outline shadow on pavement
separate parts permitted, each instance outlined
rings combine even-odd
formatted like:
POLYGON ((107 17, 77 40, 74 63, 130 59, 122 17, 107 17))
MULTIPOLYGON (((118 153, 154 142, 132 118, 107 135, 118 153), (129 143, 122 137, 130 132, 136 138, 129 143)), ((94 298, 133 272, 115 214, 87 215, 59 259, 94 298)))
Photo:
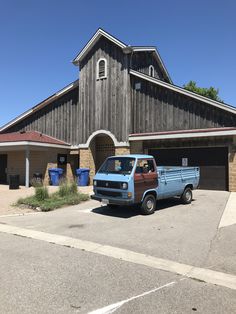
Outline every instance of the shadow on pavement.
POLYGON ((115 217, 122 218, 130 218, 134 216, 140 215, 140 211, 138 207, 139 206, 119 206, 112 208, 111 208, 108 206, 101 206, 103 207, 98 207, 93 209, 92 212, 97 214, 115 217))
POLYGON ((157 211, 180 205, 183 205, 179 198, 177 197, 172 197, 174 198, 165 199, 157 201, 157 205, 156 209, 157 211))
MULTIPOLYGON (((125 218, 125 219, 140 215, 141 215, 139 205, 135 205, 133 206, 117 206, 113 208, 114 207, 104 206, 98 207, 93 209, 92 212, 96 214, 121 218, 125 218)), ((179 198, 169 198, 171 199, 159 200, 157 203, 157 207, 156 211, 167 209, 171 207, 180 205, 182 204, 179 198)))

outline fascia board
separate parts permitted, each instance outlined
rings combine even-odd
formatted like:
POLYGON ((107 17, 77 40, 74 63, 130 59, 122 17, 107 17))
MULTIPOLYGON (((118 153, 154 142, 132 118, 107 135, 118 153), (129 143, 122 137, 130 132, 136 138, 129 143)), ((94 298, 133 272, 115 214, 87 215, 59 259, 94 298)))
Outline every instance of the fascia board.
POLYGON ((78 65, 79 62, 84 56, 91 48, 100 38, 102 36, 103 36, 108 39, 112 42, 118 46, 123 49, 124 48, 128 46, 103 30, 102 29, 98 29, 96 33, 94 35, 85 46, 77 56, 72 62, 76 65, 78 65))
POLYGON ((154 140, 158 140, 177 139, 193 138, 206 137, 217 137, 222 136, 220 137, 231 136, 235 136, 236 134, 236 130, 231 130, 229 131, 220 131, 208 132, 188 133, 169 134, 161 135, 147 135, 133 136, 129 136, 129 141, 137 141, 154 140))

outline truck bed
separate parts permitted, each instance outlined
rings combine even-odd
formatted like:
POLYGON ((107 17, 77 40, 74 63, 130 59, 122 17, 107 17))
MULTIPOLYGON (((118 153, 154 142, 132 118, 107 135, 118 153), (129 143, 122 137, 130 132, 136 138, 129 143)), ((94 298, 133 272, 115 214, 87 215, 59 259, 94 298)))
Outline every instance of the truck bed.
POLYGON ((158 199, 160 199, 174 196, 181 195, 186 187, 189 186, 193 189, 197 188, 199 183, 200 173, 199 167, 174 167, 170 166, 166 167, 165 166, 157 167, 158 177, 158 199))

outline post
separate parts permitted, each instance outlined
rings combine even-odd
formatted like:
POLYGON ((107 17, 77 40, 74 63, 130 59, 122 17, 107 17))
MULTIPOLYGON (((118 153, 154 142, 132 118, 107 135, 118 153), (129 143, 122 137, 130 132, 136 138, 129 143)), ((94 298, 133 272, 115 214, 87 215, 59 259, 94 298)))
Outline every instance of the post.
POLYGON ((29 148, 27 145, 25 152, 25 187, 28 188, 29 188, 29 174, 30 164, 29 160, 30 154, 29 148))

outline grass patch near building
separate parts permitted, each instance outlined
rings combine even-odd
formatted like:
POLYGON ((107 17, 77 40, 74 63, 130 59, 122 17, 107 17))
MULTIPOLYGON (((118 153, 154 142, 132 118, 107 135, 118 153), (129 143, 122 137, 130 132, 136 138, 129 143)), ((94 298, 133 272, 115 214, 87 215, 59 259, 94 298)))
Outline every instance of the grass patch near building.
POLYGON ((35 187, 35 194, 32 196, 24 198, 21 198, 17 201, 16 206, 21 206, 23 205, 33 209, 37 209, 43 211, 50 211, 62 207, 66 206, 79 204, 81 202, 89 200, 89 195, 80 193, 79 194, 77 186, 75 182, 69 183, 64 181, 59 187, 59 191, 49 194, 47 187, 43 186, 39 186, 35 187))

